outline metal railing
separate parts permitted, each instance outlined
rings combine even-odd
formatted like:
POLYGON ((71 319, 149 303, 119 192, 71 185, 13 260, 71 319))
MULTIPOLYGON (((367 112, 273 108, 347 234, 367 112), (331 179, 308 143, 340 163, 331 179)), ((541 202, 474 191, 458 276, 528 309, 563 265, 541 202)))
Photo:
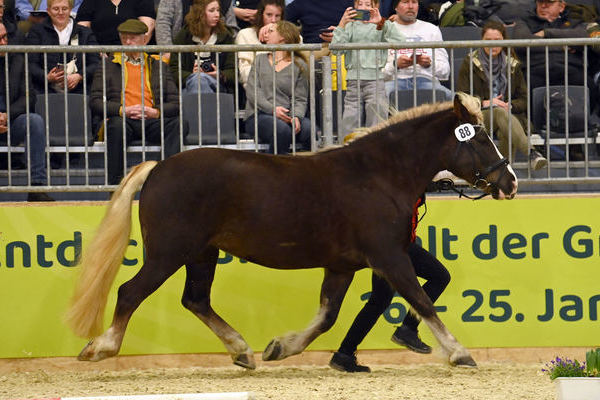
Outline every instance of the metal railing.
MULTIPOLYGON (((11 136, 10 124, 4 141, 0 143, 0 162, 3 157, 6 165, 0 167, 0 192, 54 191, 59 192, 82 192, 111 190, 115 187, 108 183, 106 167, 108 159, 105 142, 94 136, 95 141, 72 144, 71 140, 82 128, 85 134, 96 135, 91 129, 90 91, 85 64, 86 54, 146 51, 162 57, 165 52, 176 58, 184 53, 199 52, 233 53, 235 58, 235 81, 230 94, 217 85, 216 96, 208 96, 204 93, 196 93, 195 113, 187 111, 186 96, 183 92, 183 82, 180 69, 174 76, 178 89, 180 151, 201 147, 221 147, 251 151, 265 151, 268 145, 261 142, 257 134, 252 137, 246 136, 242 124, 244 116, 243 89, 238 80, 238 51, 271 52, 278 50, 300 51, 308 53, 308 116, 310 121, 311 143, 310 150, 338 143, 343 105, 343 91, 334 89, 343 87, 340 56, 333 63, 330 55, 317 59, 316 52, 322 53, 322 45, 260 45, 152 46, 135 47, 131 46, 5 46, 3 57, 7 60, 14 53, 25 53, 25 76, 29 75, 28 62, 30 53, 43 53, 44 67, 47 67, 47 54, 58 52, 67 63, 67 53, 80 54, 83 62, 81 128, 69 125, 72 114, 67 93, 61 93, 65 106, 62 112, 62 143, 58 144, 53 140, 58 136, 51 130, 58 117, 52 113, 54 97, 49 95, 48 82, 44 82, 45 92, 39 95, 46 131, 45 156, 47 186, 32 186, 30 154, 24 150, 30 145, 31 137, 29 122, 24 143, 15 143, 11 136), (188 134, 191 141, 184 137, 184 118, 191 117, 197 121, 196 130, 188 134), (12 163, 18 157, 24 158, 25 169, 14 169, 12 163), (214 121, 215 132, 205 132, 203 126, 206 121, 214 121), (207 100, 214 99, 214 115, 207 112, 207 100), (58 168, 51 168, 54 157, 64 159, 58 168), (335 86, 332 77, 332 66, 337 72, 335 86), (225 111, 225 101, 234 105, 225 111), (230 129, 226 140, 225 128, 230 129)), ((571 137, 568 125, 563 138, 551 137, 549 130, 536 135, 528 125, 526 129, 529 144, 542 147, 549 156, 549 167, 541 172, 532 171, 525 160, 515 158, 510 144, 508 155, 519 172, 521 184, 529 185, 584 184, 587 190, 600 188, 600 158, 596 147, 600 141, 596 131, 589 130, 587 120, 591 115, 586 98, 586 123, 583 137, 571 137), (552 159, 552 146, 582 145, 584 152, 584 161, 571 161, 567 150, 565 160, 552 159)), ((454 93, 456 86, 455 50, 488 47, 527 47, 526 60, 521 60, 526 66, 525 81, 530 82, 530 47, 561 46, 568 60, 568 47, 581 46, 584 56, 583 74, 587 74, 588 53, 591 47, 600 45, 599 39, 552 39, 547 40, 459 41, 355 44, 339 44, 329 46, 332 53, 344 50, 405 49, 447 49, 451 72, 446 86, 454 93)), ((143 160, 164 158, 164 119, 161 111, 161 136, 159 142, 148 140, 143 127, 140 141, 127 142, 123 124, 123 154, 125 168, 143 160)), ((107 133, 106 84, 104 80, 102 97, 104 104, 100 119, 105 134, 107 133)), ((162 74, 170 73, 167 65, 161 63, 160 91, 158 104, 163 105, 163 92, 166 82, 162 74)), ((110 58, 102 57, 97 72, 105 81, 107 63, 111 62, 110 58)), ((30 81, 26 80, 27 96, 31 95, 30 81)), ((6 92, 15 83, 6 79, 6 92)), ((293 134, 291 152, 295 152, 297 148, 293 134)), ((413 105, 417 104, 417 90, 413 93, 413 105)), ((531 107, 527 107, 527 116, 531 121, 531 107)), ((545 118, 548 127, 550 115, 547 110, 545 118)), ((436 102, 436 92, 432 90, 432 100, 436 102)), ((3 73, 8 74, 8 60, 3 73)), ((434 67, 438 61, 434 56, 432 62, 434 67)), ((217 61, 217 72, 223 68, 217 61)), ((565 82, 569 80, 565 67, 565 82)), ((27 106, 27 113, 35 112, 27 106)), ((275 74, 272 83, 275 91, 275 74)), ((473 69, 471 65, 470 72, 472 80, 473 69)), ((122 71, 122 83, 126 80, 122 71)), ((532 93, 528 83, 527 92, 532 93)), ((142 84, 142 95, 146 89, 142 84)))

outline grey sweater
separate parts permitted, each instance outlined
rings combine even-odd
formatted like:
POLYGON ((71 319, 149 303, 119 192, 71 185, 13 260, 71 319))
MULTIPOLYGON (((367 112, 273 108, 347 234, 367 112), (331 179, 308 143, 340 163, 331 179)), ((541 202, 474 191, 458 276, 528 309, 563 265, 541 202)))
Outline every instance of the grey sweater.
POLYGON ((256 103, 258 111, 270 114, 273 113, 274 106, 281 106, 290 110, 291 117, 293 108, 293 116, 301 118, 305 116, 307 109, 308 88, 307 71, 307 65, 300 59, 295 56, 295 61, 301 65, 302 69, 296 64, 294 65, 290 64, 280 71, 275 73, 275 97, 273 94, 273 67, 269 61, 268 54, 258 54, 256 57, 249 74, 246 89, 247 100, 246 107, 246 119, 254 114, 254 108, 256 103), (294 107, 292 107, 292 85, 294 88, 294 107), (255 68, 257 77, 255 81, 255 68))

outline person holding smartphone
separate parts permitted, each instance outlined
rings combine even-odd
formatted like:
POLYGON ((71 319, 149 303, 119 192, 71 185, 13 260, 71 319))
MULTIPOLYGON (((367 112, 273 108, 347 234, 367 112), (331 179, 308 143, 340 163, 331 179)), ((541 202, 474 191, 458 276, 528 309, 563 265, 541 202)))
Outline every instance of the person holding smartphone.
MULTIPOLYGON (((181 72, 184 93, 216 93, 218 85, 223 92, 233 92, 235 84, 235 57, 233 52, 218 52, 201 51, 196 53, 189 52, 181 53, 181 57, 173 53, 168 64, 176 80, 181 72), (219 67, 217 71, 217 57, 219 67)), ((215 0, 196 0, 185 17, 185 24, 172 43, 176 45, 210 45, 233 44, 233 34, 225 25, 219 1, 215 0)))
MULTIPOLYGON (((38 93, 44 93, 46 81, 48 82, 48 89, 49 93, 67 91, 71 93, 83 93, 84 65, 86 74, 87 84, 91 86, 93 75, 100 61, 99 55, 95 53, 86 53, 84 58, 83 53, 66 53, 66 57, 61 53, 47 53, 45 57, 43 53, 31 53, 29 57, 29 65, 34 86, 38 93)), ((47 17, 39 24, 34 25, 30 30, 26 40, 26 45, 37 46, 72 46, 97 45, 98 43, 91 29, 75 23, 72 17, 73 0, 47 0, 47 17)))
MULTIPOLYGON (((382 120, 387 119, 388 113, 388 102, 383 81, 382 69, 385 65, 387 58, 387 50, 343 50, 335 53, 345 55, 345 65, 347 72, 347 91, 345 96, 342 123, 342 131, 339 136, 340 143, 345 136, 361 126, 371 126, 382 120), (361 120, 362 114, 366 115, 365 123, 361 120)), ((387 42, 404 42, 404 36, 396 30, 392 23, 382 18, 379 12, 379 0, 356 0, 353 7, 348 7, 343 14, 339 23, 333 32, 333 38, 332 43, 364 43, 387 42)))

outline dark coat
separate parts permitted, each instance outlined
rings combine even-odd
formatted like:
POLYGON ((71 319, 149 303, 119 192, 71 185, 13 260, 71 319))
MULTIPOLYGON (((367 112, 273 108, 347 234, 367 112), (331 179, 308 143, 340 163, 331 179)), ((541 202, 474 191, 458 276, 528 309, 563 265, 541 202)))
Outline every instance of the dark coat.
MULTIPOLYGON (((220 72, 219 81, 231 91, 235 84, 235 56, 233 52, 222 52, 218 53, 219 59, 219 68, 220 72)), ((193 53, 181 53, 182 86, 185 86, 185 82, 189 75, 193 74, 193 68, 197 56, 193 53)), ((192 40, 193 35, 189 31, 188 26, 184 26, 172 42, 176 45, 192 45, 197 44, 192 40)), ((179 66, 178 53, 172 53, 171 56, 169 66, 175 79, 179 80, 179 66)), ((226 44, 234 44, 233 36, 228 29, 226 32, 217 34, 217 39, 215 45, 226 44)), ((210 56, 212 62, 217 66, 216 55, 213 51, 210 56)))
MULTIPOLYGON (((462 62, 459 72, 456 91, 461 91, 466 93, 470 93, 470 64, 473 63, 473 91, 472 95, 478 97, 482 100, 490 100, 489 80, 483 69, 477 49, 468 55, 462 62)), ((511 107, 511 112, 520 121, 523 128, 527 130, 527 86, 522 71, 521 62, 513 56, 510 60, 510 79, 511 85, 510 89, 511 107)), ((509 101, 508 86, 503 96, 502 101, 509 101)))
MULTIPOLYGON (((30 70, 36 90, 40 93, 45 92, 45 78, 48 72, 59 63, 65 63, 63 57, 63 53, 47 53, 47 68, 44 70, 44 57, 43 53, 31 53, 29 56, 29 66, 30 70)), ((58 35, 55 30, 49 17, 41 23, 32 26, 27 36, 26 45, 43 46, 59 46, 59 40, 58 35)), ((71 35, 70 43, 76 40, 79 45, 99 45, 91 29, 75 23, 71 35)), ((86 67, 86 75, 88 87, 91 85, 94 73, 99 64, 100 58, 97 53, 85 53, 86 67)), ((71 61, 75 56, 78 73, 83 76, 83 53, 66 53, 66 62, 71 61)), ((83 80, 71 93, 83 93, 83 80)), ((49 93, 54 91, 49 84, 49 93)))
MULTIPOLYGON (((177 87, 170 73, 166 64, 162 65, 163 102, 161 108, 160 95, 161 75, 159 71, 161 61, 146 54, 146 64, 147 62, 150 78, 150 82, 153 98, 153 107, 159 109, 164 117, 173 117, 179 115, 179 99, 177 87)), ((106 105, 108 117, 120 115, 122 88, 122 72, 120 54, 111 56, 111 62, 106 62, 106 105)), ((94 76, 91 91, 90 104, 93 114, 103 116, 103 77, 102 68, 98 68, 94 76)))
MULTIPOLYGON (((10 109, 9 119, 12 121, 21 114, 25 114, 27 110, 27 98, 25 70, 24 66, 25 64, 23 53, 8 53, 9 71, 8 77, 9 81, 9 90, 7 102, 10 109)), ((29 112, 35 112, 36 93, 31 82, 31 78, 29 75, 29 112)), ((3 76, 0 82, 2 93, 5 89, 4 65, 5 59, 5 55, 0 58, 0 72, 3 76)), ((10 42, 9 40, 9 44, 16 44, 10 42)))
MULTIPOLYGON (((516 22, 513 33, 513 39, 541 39, 533 34, 543 30, 544 32, 544 38, 585 38, 591 35, 592 31, 588 32, 588 29, 595 31, 599 25, 589 25, 572 12, 566 7, 564 12, 554 21, 550 22, 537 16, 535 9, 529 12, 516 22)), ((545 71, 545 47, 530 47, 531 66, 532 70, 545 71)), ((564 51, 562 46, 549 47, 549 68, 564 68, 564 51)), ((574 47, 570 46, 568 58, 570 65, 581 68, 583 65, 583 54, 582 47, 574 47)), ((519 57, 524 60, 526 56, 526 48, 515 48, 519 57)), ((597 46, 593 46, 591 50, 598 51, 597 46)))

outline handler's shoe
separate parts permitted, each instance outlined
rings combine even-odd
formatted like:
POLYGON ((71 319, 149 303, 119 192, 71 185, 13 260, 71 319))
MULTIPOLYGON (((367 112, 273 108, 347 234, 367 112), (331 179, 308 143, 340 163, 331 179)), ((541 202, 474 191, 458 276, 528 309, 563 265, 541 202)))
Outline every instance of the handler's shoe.
POLYGON ((432 352, 432 348, 428 345, 421 341, 416 331, 414 331, 402 325, 396 329, 395 333, 392 335, 391 340, 395 343, 399 345, 407 347, 408 349, 418 353, 424 354, 428 354, 432 352))
POLYGON ((371 372, 370 367, 357 364, 356 355, 349 355, 339 352, 335 352, 331 359, 329 363, 330 367, 339 371, 346 372, 371 372))

